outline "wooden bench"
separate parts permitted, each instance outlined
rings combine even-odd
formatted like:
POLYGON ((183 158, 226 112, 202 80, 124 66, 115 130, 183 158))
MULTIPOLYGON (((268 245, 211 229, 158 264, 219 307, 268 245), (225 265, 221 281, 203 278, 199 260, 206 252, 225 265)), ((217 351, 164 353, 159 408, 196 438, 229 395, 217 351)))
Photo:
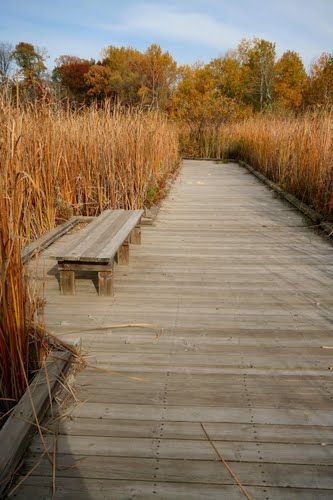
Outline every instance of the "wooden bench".
POLYGON ((79 234, 77 239, 69 244, 64 250, 53 257, 58 261, 58 268, 60 272, 60 288, 62 293, 66 295, 75 295, 75 271, 95 271, 98 273, 99 288, 99 295, 104 295, 108 296, 112 295, 112 284, 113 266, 115 261, 119 264, 124 264, 128 263, 129 257, 129 243, 137 244, 141 244, 141 233, 140 222, 143 214, 143 210, 106 210, 92 222, 87 225, 79 234))

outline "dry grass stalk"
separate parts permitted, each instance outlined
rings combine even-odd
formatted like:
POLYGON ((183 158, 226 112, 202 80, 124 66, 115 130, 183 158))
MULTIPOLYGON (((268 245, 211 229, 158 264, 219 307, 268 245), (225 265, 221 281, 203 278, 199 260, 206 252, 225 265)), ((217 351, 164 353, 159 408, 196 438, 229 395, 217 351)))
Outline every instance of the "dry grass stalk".
POLYGON ((169 176, 178 167, 178 146, 177 133, 161 113, 150 111, 112 109, 106 104, 103 109, 92 107, 75 112, 50 104, 37 104, 18 111, 4 98, 0 99, 0 116, 2 123, 0 140, 2 171, 6 192, 10 191, 16 182, 24 186, 25 202, 19 217, 20 233, 26 240, 32 240, 72 215, 95 215, 107 208, 140 208, 158 199, 169 176))

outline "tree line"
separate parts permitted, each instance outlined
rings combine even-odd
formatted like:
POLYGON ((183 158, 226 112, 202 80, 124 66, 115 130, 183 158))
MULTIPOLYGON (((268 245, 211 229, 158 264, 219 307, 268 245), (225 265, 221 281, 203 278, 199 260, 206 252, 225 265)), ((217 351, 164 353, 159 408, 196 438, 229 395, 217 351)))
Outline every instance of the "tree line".
POLYGON ((45 98, 63 100, 75 107, 108 100, 123 106, 138 106, 161 109, 174 117, 190 123, 216 123, 248 116, 256 112, 299 113, 309 108, 328 107, 333 106, 333 54, 323 53, 312 64, 307 74, 300 55, 290 50, 277 57, 275 43, 257 38, 241 40, 236 49, 230 51, 206 64, 200 63, 178 66, 172 56, 154 43, 143 52, 133 48, 110 46, 103 50, 101 59, 97 61, 84 59, 71 55, 61 55, 56 61, 51 74, 46 71, 46 51, 22 41, 14 47, 6 42, 0 43, 0 84, 12 84, 13 92, 19 87, 22 95, 27 99, 45 98))

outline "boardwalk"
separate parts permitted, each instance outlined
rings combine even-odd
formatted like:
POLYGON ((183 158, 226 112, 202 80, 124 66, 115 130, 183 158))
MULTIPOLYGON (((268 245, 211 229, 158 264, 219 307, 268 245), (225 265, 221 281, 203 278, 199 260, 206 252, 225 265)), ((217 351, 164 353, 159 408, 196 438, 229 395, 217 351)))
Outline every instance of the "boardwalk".
MULTIPOLYGON (((304 225, 303 218, 239 165, 185 161, 180 175, 153 225, 143 227, 142 246, 131 246, 130 265, 116 269, 115 298, 99 298, 92 280, 79 279, 76 297, 60 297, 54 267, 49 255, 75 235, 63 237, 43 254, 38 271, 46 270, 46 318, 49 328, 64 338, 82 337, 83 346, 89 353, 88 363, 101 369, 87 368, 76 376, 77 397, 85 403, 74 407, 72 417, 60 422, 57 444, 56 499, 71 499, 236 499, 245 497, 221 461, 220 455, 228 462, 253 499, 333 499, 333 371, 333 351, 321 346, 333 346, 333 302, 332 245, 304 225), (115 328, 110 325, 148 323, 146 328, 115 328)), ((16 498, 51 499, 52 469, 46 456, 16 493, 16 498)), ((26 473, 39 459, 42 446, 36 437, 23 465, 26 473)), ((53 450, 53 437, 46 437, 46 441, 53 450)))

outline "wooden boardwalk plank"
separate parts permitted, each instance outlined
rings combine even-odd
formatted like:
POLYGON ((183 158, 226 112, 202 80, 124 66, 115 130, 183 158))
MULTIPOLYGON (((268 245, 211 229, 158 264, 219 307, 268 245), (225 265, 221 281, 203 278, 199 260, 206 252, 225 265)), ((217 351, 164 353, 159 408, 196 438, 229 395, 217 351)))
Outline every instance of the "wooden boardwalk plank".
MULTIPOLYGON (((156 473, 156 460, 149 458, 141 458, 140 461, 132 457, 109 457, 73 456, 66 454, 59 454, 57 464, 58 469, 57 474, 58 478, 74 477, 79 478, 80 474, 84 474, 84 477, 94 479, 133 479, 145 481, 153 481, 155 473, 160 481, 185 483, 234 484, 232 479, 226 468, 222 467, 220 462, 208 460, 196 460, 160 459, 157 474, 156 473), (78 459, 82 462, 79 469, 74 465, 78 459)), ((243 462, 230 462, 233 469, 242 479, 244 485, 276 486, 300 488, 307 488, 316 484, 322 488, 333 489, 333 466, 276 464, 243 462)), ((52 466, 48 460, 44 459, 39 470, 39 475, 46 476, 50 474, 52 466)), ((33 466, 34 457, 29 456, 22 472, 27 471, 33 466)))
MULTIPOLYGON (((46 323, 62 340, 80 338, 88 355, 89 367, 76 375, 76 396, 85 403, 67 409, 72 418, 44 423, 58 432, 56 498, 116 499, 129 498, 191 499, 244 498, 210 445, 201 427, 202 423, 217 448, 230 464, 252 497, 257 499, 327 499, 333 496, 333 352, 321 346, 333 346, 333 247, 326 239, 307 227, 302 216, 236 164, 184 161, 182 171, 152 226, 143 226, 143 245, 133 247, 128 267, 115 266, 114 275, 115 297, 98 298, 90 275, 76 279, 77 297, 59 296, 56 267, 50 258, 77 240, 79 233, 63 236, 28 267, 41 289, 46 275, 46 323), (117 324, 145 323, 151 326, 117 328, 117 324)), ((16 498, 52 498, 52 469, 45 456, 16 493, 16 498)), ((44 450, 37 437, 31 446, 21 473, 29 472, 44 450)), ((45 435, 46 442, 52 447, 52 437, 45 435)))

